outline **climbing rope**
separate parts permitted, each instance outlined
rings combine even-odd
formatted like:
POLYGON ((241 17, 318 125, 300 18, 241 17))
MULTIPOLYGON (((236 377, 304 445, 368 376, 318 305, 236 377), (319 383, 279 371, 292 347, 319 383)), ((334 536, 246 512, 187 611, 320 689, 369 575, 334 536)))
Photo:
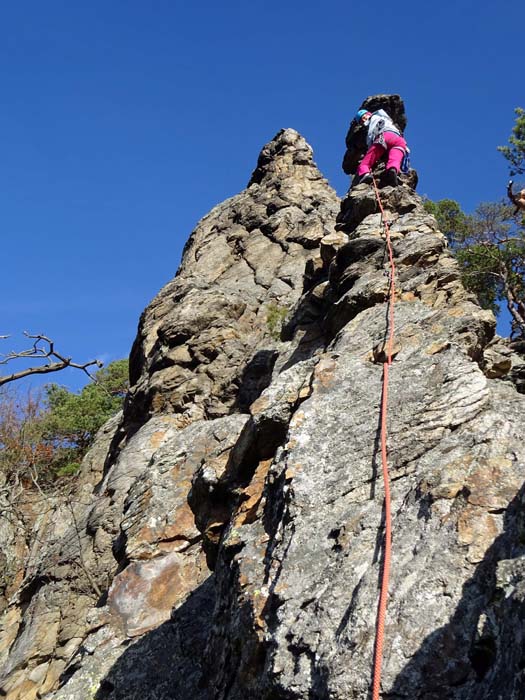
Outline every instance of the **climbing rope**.
POLYGON ((381 219, 384 226, 390 267, 390 279, 388 319, 388 329, 389 333, 386 349, 386 359, 383 364, 383 378, 381 408, 381 456, 385 498, 385 523, 384 556, 381 577, 381 587, 378 607, 374 656, 372 700, 379 700, 380 695, 381 671, 387 602, 389 582, 391 555, 391 501, 386 441, 387 437, 387 418, 389 375, 389 367, 392 362, 394 335, 395 267, 391 242, 389 225, 384 211, 375 177, 372 175, 375 194, 381 214, 381 219))

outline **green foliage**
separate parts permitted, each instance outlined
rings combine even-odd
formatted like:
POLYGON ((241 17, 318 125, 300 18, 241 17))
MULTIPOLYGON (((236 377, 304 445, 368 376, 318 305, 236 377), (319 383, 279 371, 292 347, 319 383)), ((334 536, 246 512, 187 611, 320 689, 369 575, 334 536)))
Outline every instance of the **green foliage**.
POLYGON ((474 293, 482 307, 491 310, 496 314, 501 310, 498 301, 501 297, 497 283, 497 279, 492 276, 498 263, 494 249, 478 244, 460 246, 456 251, 456 256, 462 269, 462 276, 465 287, 474 293))
POLYGON ((122 399, 125 397, 129 387, 129 363, 127 359, 121 359, 113 362, 98 371, 95 376, 96 381, 96 385, 108 392, 112 397, 122 399))
POLYGON ((95 382, 88 384, 78 395, 56 384, 46 385, 46 411, 42 418, 42 428, 47 441, 57 449, 55 469, 57 474, 74 473, 76 464, 80 461, 91 444, 100 427, 121 408, 127 387, 128 364, 126 360, 119 360, 98 371, 95 375, 95 382))
POLYGON ((75 474, 79 471, 81 464, 80 462, 76 462, 72 461, 67 463, 62 466, 57 468, 56 471, 57 476, 70 476, 75 474))
POLYGON ((460 241, 456 255, 462 266, 464 279, 467 287, 476 293, 482 306, 498 312, 502 301, 506 303, 512 316, 516 305, 525 300, 522 275, 523 265, 525 258, 525 232, 513 214, 513 208, 502 202, 481 203, 469 218, 469 229, 460 241))
POLYGON ((515 124, 512 130, 511 136, 509 138, 509 145, 497 147, 508 161, 510 165, 510 175, 525 174, 525 110, 521 108, 515 108, 516 115, 515 124))
POLYGON ((14 390, 0 389, 0 482, 9 483, 11 487, 32 488, 51 487, 58 477, 70 476, 78 472, 81 461, 100 427, 121 408, 128 385, 128 360, 119 360, 98 371, 95 375, 95 381, 87 385, 78 394, 56 384, 48 385, 37 393, 29 391, 25 395, 14 390))
POLYGON ((433 215, 436 219, 440 230, 447 238, 452 247, 455 247, 457 241, 459 240, 467 233, 469 224, 467 215, 461 209, 460 205, 455 200, 447 199, 440 200, 436 202, 426 199, 424 202, 424 207, 427 212, 433 215))
MULTIPOLYGON (((482 306, 498 313, 501 303, 505 303, 512 317, 513 332, 525 337, 525 219, 522 214, 514 215, 514 208, 503 202, 490 202, 480 204, 472 215, 465 214, 456 201, 447 199, 436 202, 427 200, 424 205, 426 210, 435 216, 441 229, 448 239, 461 267, 465 286, 476 294, 482 306)), ((516 119, 507 145, 497 148, 508 161, 511 175, 525 174, 525 109, 515 108, 516 119)))
POLYGON ((282 307, 273 303, 268 305, 267 310, 266 322, 271 337, 275 340, 279 340, 282 326, 288 312, 287 307, 282 307))
POLYGON ((503 301, 506 305, 512 317, 515 331, 525 336, 525 229, 519 216, 514 216, 513 207, 503 202, 490 202, 480 204, 472 215, 465 214, 458 203, 453 200, 443 200, 436 202, 426 201, 425 208, 436 217, 441 229, 447 236, 462 270, 462 278, 466 288, 475 293, 481 305, 497 313, 503 301))

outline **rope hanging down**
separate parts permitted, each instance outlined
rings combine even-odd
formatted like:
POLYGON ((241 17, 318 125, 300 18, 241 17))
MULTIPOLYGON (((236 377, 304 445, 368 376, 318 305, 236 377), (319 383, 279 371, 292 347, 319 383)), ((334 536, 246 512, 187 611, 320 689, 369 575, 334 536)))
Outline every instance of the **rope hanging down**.
POLYGON ((383 364, 383 378, 381 408, 381 456, 385 498, 385 521, 384 556, 381 577, 381 586, 377 617, 373 675, 372 700, 379 700, 380 692, 382 656, 389 581, 391 554, 391 501, 386 442, 387 438, 387 414, 388 402, 389 368, 392 362, 394 335, 395 267, 388 223, 382 204, 376 180, 372 175, 375 193, 385 230, 390 269, 390 279, 388 319, 388 329, 389 333, 386 350, 386 360, 383 364))

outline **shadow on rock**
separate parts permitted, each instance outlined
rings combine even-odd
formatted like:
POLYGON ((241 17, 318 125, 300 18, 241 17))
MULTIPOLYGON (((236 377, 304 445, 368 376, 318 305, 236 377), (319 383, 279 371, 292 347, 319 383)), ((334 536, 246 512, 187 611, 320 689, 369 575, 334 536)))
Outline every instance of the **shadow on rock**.
POLYGON ((525 588, 523 584, 525 568, 525 516, 523 506, 525 484, 507 508, 504 521, 504 530, 489 549, 470 580, 465 583, 461 600, 449 623, 429 635, 416 653, 398 676, 390 692, 382 697, 389 698, 410 698, 414 700, 519 700, 525 696, 525 588))
POLYGON ((272 373, 278 354, 277 350, 264 349, 255 353, 244 369, 239 382, 239 387, 234 407, 235 410, 245 413, 249 411, 250 406, 262 393, 270 384, 272 377, 272 373))
POLYGON ((190 595, 186 602, 174 611, 171 619, 145 635, 127 649, 108 672, 95 696, 95 700, 189 700, 211 700, 213 694, 204 681, 205 650, 215 603, 215 578, 211 576, 190 595))
POLYGON ((292 310, 282 327, 281 339, 285 341, 295 341, 295 346, 293 352, 281 368, 281 372, 298 363, 313 357, 317 352, 325 349, 326 341, 322 326, 322 320, 330 301, 323 292, 320 296, 313 290, 303 295, 292 310))

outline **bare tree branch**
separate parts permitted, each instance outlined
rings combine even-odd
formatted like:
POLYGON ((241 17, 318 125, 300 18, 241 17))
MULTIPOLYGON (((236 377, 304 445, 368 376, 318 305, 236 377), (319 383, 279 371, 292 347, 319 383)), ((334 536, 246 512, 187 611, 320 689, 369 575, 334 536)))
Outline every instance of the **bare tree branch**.
POLYGON ((503 276, 500 274, 489 271, 481 270, 467 270, 462 272, 465 277, 478 276, 490 276, 495 278, 502 282, 504 281, 503 276))
MULTIPOLYGON (((101 361, 96 359, 82 364, 75 362, 70 358, 64 356, 55 350, 54 341, 43 334, 31 334, 26 331, 24 334, 27 338, 33 340, 32 346, 26 350, 18 351, 12 351, 1 356, 0 365, 5 365, 14 360, 18 359, 51 360, 47 364, 41 365, 37 365, 6 375, 0 376, 0 386, 23 378, 35 374, 44 374, 56 372, 64 369, 68 367, 79 369, 84 372, 90 379, 94 380, 93 376, 88 370, 89 367, 96 366, 100 368, 104 365, 101 361)), ((10 336, 0 336, 0 339, 6 339, 10 336)))

